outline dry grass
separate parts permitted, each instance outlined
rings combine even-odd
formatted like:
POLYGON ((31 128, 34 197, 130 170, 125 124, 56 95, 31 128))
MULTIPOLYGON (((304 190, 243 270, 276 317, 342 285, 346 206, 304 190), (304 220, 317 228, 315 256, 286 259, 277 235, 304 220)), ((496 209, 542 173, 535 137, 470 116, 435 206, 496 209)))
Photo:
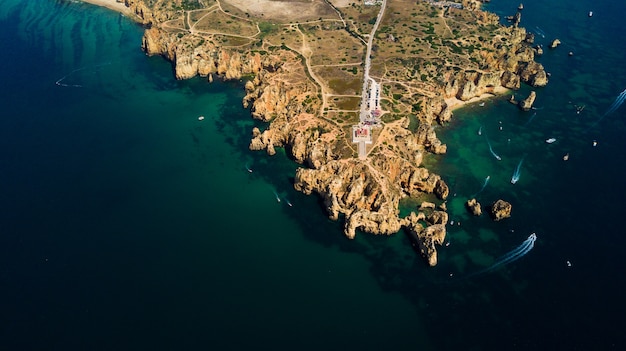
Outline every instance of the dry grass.
POLYGON ((364 45, 357 39, 353 37, 343 29, 340 22, 321 22, 313 24, 299 26, 305 35, 308 45, 313 52, 311 59, 311 65, 350 64, 348 63, 358 64, 363 61, 364 51, 364 45))
POLYGON ((254 18, 281 23, 300 22, 315 20, 320 18, 329 19, 338 19, 336 12, 323 0, 283 0, 279 1, 271 0, 222 0, 221 2, 224 9, 234 8, 241 13, 246 14, 254 18))
POLYGON ((317 76, 326 81, 328 86, 332 90, 329 93, 341 95, 360 95, 362 84, 362 74, 355 74, 350 71, 348 71, 346 67, 328 66, 320 66, 313 69, 317 76))
POLYGON ((195 23, 194 30, 202 32, 207 32, 211 33, 215 32, 243 36, 252 36, 256 35, 258 31, 256 26, 252 22, 244 21, 229 15, 225 15, 224 13, 217 11, 212 12, 204 15, 195 23))

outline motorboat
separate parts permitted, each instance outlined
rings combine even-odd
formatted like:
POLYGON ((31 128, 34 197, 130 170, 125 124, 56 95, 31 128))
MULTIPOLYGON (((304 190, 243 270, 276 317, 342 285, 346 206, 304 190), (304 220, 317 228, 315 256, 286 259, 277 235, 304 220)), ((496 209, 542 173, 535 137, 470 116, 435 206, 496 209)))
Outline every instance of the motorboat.
POLYGON ((549 144, 553 143, 558 139, 554 138, 549 138, 548 140, 547 138, 545 142, 549 144))

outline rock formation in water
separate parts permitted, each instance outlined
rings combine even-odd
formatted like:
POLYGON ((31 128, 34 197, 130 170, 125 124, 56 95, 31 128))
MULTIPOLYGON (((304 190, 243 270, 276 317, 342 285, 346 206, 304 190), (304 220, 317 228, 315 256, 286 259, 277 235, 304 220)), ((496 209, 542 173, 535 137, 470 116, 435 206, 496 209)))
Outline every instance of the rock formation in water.
POLYGON ((474 198, 471 199, 470 199, 466 202, 466 206, 470 212, 471 213, 476 216, 478 216, 482 215, 482 211, 480 203, 474 198))
POLYGON ((536 94, 535 91, 531 91, 529 95, 526 99, 520 101, 518 106, 524 111, 528 111, 531 109, 534 102, 536 98, 536 94))
POLYGON ((550 49, 554 49, 561 44, 561 41, 557 38, 558 39, 554 39, 549 46, 550 49))
POLYGON ((509 203, 503 200, 499 199, 491 206, 490 212, 492 217, 495 221, 499 221, 502 219, 509 218, 511 215, 512 205, 509 203))
MULTIPOLYGON (((424 228, 420 222, 422 220, 419 215, 413 213, 405 219, 407 229, 413 245, 422 256, 426 257, 427 261, 430 266, 434 266, 438 263, 438 258, 436 249, 436 245, 442 245, 446 236, 446 231, 445 222, 442 223, 432 224, 424 228)), ((445 219, 447 222, 447 213, 441 212, 445 214, 445 219)))

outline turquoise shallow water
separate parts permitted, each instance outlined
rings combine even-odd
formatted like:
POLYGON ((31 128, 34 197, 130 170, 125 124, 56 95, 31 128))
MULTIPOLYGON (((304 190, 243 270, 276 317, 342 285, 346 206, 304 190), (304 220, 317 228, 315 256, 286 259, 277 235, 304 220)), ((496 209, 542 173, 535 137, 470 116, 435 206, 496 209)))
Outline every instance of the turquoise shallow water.
MULTIPOLYGON (((545 41, 559 36, 564 45, 539 59, 552 74, 550 85, 538 90, 537 111, 523 113, 502 99, 456 112, 454 123, 437 131, 450 150, 446 156, 429 158, 457 195, 449 200, 450 215, 461 226, 450 227, 450 246, 440 249, 440 264, 432 270, 412 250, 404 234, 387 237, 358 236, 353 242, 342 237, 340 224, 326 220, 317 199, 296 193, 291 186, 295 164, 280 154, 274 157, 246 151, 251 128, 256 124, 241 106, 242 82, 208 84, 202 80, 174 81, 169 63, 157 57, 147 58, 139 49, 142 29, 120 16, 100 8, 64 1, 0 1, 0 42, 5 43, 0 70, 2 111, 0 122, 0 340, 3 349, 233 349, 271 347, 278 349, 379 349, 386 348, 439 350, 564 349, 622 349, 625 316, 621 227, 625 191, 622 159, 625 106, 592 127, 626 85, 625 53, 619 39, 625 24, 612 18, 626 10, 619 3, 593 4, 594 18, 586 18, 593 3, 525 2, 523 25, 546 33, 545 41), (513 203, 513 218, 499 223, 469 216, 462 207, 466 197, 477 192, 488 174, 491 180, 478 197, 484 204, 501 197, 513 203), (458 278, 482 269, 526 239, 533 230, 539 236, 533 251, 498 272, 466 279, 458 278), (510 185, 511 174, 523 156, 519 183, 510 185), (496 161, 488 151, 485 134, 502 160, 496 161), (584 112, 577 116, 572 104, 586 104, 584 112), (558 138, 554 145, 543 142, 548 137, 558 138)), ((493 1, 490 10, 509 14, 518 4, 511 1, 493 1)))

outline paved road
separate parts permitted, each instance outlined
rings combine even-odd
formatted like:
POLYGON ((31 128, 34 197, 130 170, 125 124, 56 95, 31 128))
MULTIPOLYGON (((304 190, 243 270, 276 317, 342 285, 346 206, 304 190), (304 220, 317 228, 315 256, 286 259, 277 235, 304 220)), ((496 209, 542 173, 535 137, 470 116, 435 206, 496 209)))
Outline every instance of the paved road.
POLYGON ((361 159, 365 159, 367 155, 366 152, 366 145, 365 141, 360 141, 358 144, 358 150, 359 158, 361 159))
MULTIPOLYGON (((364 69, 364 77, 362 91, 362 96, 360 110, 360 117, 359 115, 360 122, 365 122, 366 117, 368 112, 367 109, 368 82, 370 81, 369 72, 371 64, 371 53, 375 34, 383 17, 386 5, 387 0, 383 0, 381 4, 381 8, 379 12, 375 23, 369 36, 367 44, 366 55, 364 69)), ((366 156, 366 151, 365 142, 360 142, 358 147, 359 151, 359 158, 364 159, 366 156)))

